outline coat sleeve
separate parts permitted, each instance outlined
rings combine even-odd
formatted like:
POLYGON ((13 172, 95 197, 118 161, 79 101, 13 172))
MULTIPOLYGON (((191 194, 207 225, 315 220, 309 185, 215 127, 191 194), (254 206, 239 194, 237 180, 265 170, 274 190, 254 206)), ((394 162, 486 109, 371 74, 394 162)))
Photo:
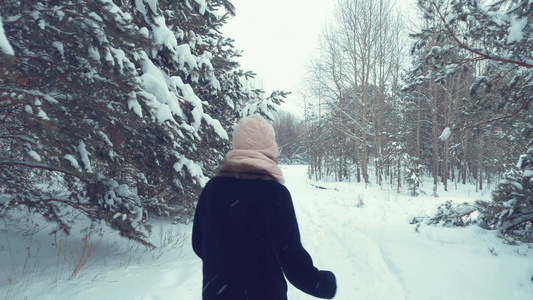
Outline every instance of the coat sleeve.
POLYGON ((202 221, 202 217, 201 208, 203 204, 202 198, 203 192, 200 197, 196 207, 195 214, 193 222, 192 237, 192 246, 195 253, 201 258, 202 258, 202 226, 203 226, 202 221))
POLYGON ((289 191, 284 188, 275 202, 276 206, 274 210, 275 214, 272 225, 272 233, 276 255, 286 277, 292 285, 306 293, 319 298, 330 299, 334 297, 337 289, 335 276, 332 272, 319 270, 313 265, 313 261, 309 254, 304 248, 301 242, 299 230, 292 200, 289 191))

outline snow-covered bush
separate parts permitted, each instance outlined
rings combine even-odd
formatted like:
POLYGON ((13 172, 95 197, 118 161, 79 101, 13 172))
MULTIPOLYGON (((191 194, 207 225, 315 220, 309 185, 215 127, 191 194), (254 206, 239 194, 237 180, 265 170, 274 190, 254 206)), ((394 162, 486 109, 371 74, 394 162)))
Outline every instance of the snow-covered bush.
POLYGON ((492 201, 480 201, 478 202, 482 209, 482 226, 489 229, 497 229, 511 240, 514 239, 527 242, 533 242, 533 148, 530 148, 526 153, 521 156, 517 166, 517 170, 509 171, 506 175, 504 180, 500 181, 493 193, 492 201))
POLYGON ((437 212, 433 215, 428 217, 422 217, 414 218, 411 222, 411 224, 416 224, 423 223, 433 225, 437 225, 445 227, 462 227, 471 225, 476 224, 478 213, 478 206, 468 203, 454 203, 449 200, 437 208, 437 212))

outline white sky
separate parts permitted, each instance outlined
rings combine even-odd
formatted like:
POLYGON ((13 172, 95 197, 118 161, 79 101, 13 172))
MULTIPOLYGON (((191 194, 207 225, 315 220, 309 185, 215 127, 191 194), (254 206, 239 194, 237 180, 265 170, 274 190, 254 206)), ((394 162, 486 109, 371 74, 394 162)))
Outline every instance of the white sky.
POLYGON ((258 87, 269 93, 274 90, 281 90, 293 92, 287 99, 287 103, 283 104, 281 108, 303 116, 300 98, 297 91, 305 71, 305 66, 311 57, 311 52, 318 46, 318 37, 327 21, 332 16, 335 0, 231 0, 236 8, 237 16, 229 19, 228 24, 222 27, 225 36, 235 38, 235 47, 244 52, 240 60, 243 70, 251 70, 258 75, 258 87))

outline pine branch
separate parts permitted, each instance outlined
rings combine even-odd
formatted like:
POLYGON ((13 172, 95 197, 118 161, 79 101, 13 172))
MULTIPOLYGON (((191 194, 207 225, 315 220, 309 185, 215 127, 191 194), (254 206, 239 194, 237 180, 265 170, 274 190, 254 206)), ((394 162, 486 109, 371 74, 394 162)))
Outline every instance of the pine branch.
POLYGON ((528 63, 514 60, 500 57, 486 53, 481 52, 481 51, 468 46, 459 40, 454 31, 446 21, 446 20, 439 8, 434 1, 432 4, 440 19, 443 23, 446 29, 452 38, 457 44, 461 48, 477 55, 483 60, 489 60, 512 64, 528 68, 533 68, 533 64, 528 63))
POLYGON ((509 115, 493 119, 478 123, 474 125, 466 127, 463 129, 467 129, 490 123, 495 122, 514 117, 528 106, 528 104, 532 102, 533 100, 533 98, 532 98, 527 101, 518 109, 516 111, 509 115))
POLYGON ((54 172, 58 172, 71 176, 78 178, 87 178, 87 176, 83 176, 81 172, 74 172, 68 171, 64 169, 56 168, 52 166, 45 164, 21 161, 0 161, 0 166, 5 166, 10 167, 15 166, 19 166, 31 168, 42 169, 54 172))
POLYGON ((500 227, 501 231, 504 232, 513 228, 514 227, 519 225, 525 222, 532 221, 533 219, 533 211, 529 211, 529 212, 524 213, 517 217, 512 219, 512 220, 505 221, 500 227))

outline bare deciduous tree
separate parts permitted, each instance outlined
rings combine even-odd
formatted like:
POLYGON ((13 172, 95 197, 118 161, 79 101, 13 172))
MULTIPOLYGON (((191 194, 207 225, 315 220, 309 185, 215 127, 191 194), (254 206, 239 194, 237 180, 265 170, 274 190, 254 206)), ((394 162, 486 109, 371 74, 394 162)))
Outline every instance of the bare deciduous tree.
POLYGON ((378 183, 382 183, 382 174, 384 163, 384 114, 391 106, 386 100, 391 93, 391 86, 398 81, 400 50, 399 38, 400 22, 395 13, 395 6, 392 1, 384 0, 375 1, 367 0, 348 1, 338 0, 336 4, 335 21, 326 28, 321 36, 319 59, 314 59, 310 67, 308 80, 309 90, 314 92, 313 96, 327 102, 329 123, 333 130, 327 133, 339 135, 334 140, 344 145, 330 145, 327 151, 337 153, 331 156, 332 160, 342 161, 345 166, 337 170, 349 170, 348 164, 355 164, 358 175, 360 170, 365 183, 370 183, 368 167, 371 160, 375 158, 378 183))

